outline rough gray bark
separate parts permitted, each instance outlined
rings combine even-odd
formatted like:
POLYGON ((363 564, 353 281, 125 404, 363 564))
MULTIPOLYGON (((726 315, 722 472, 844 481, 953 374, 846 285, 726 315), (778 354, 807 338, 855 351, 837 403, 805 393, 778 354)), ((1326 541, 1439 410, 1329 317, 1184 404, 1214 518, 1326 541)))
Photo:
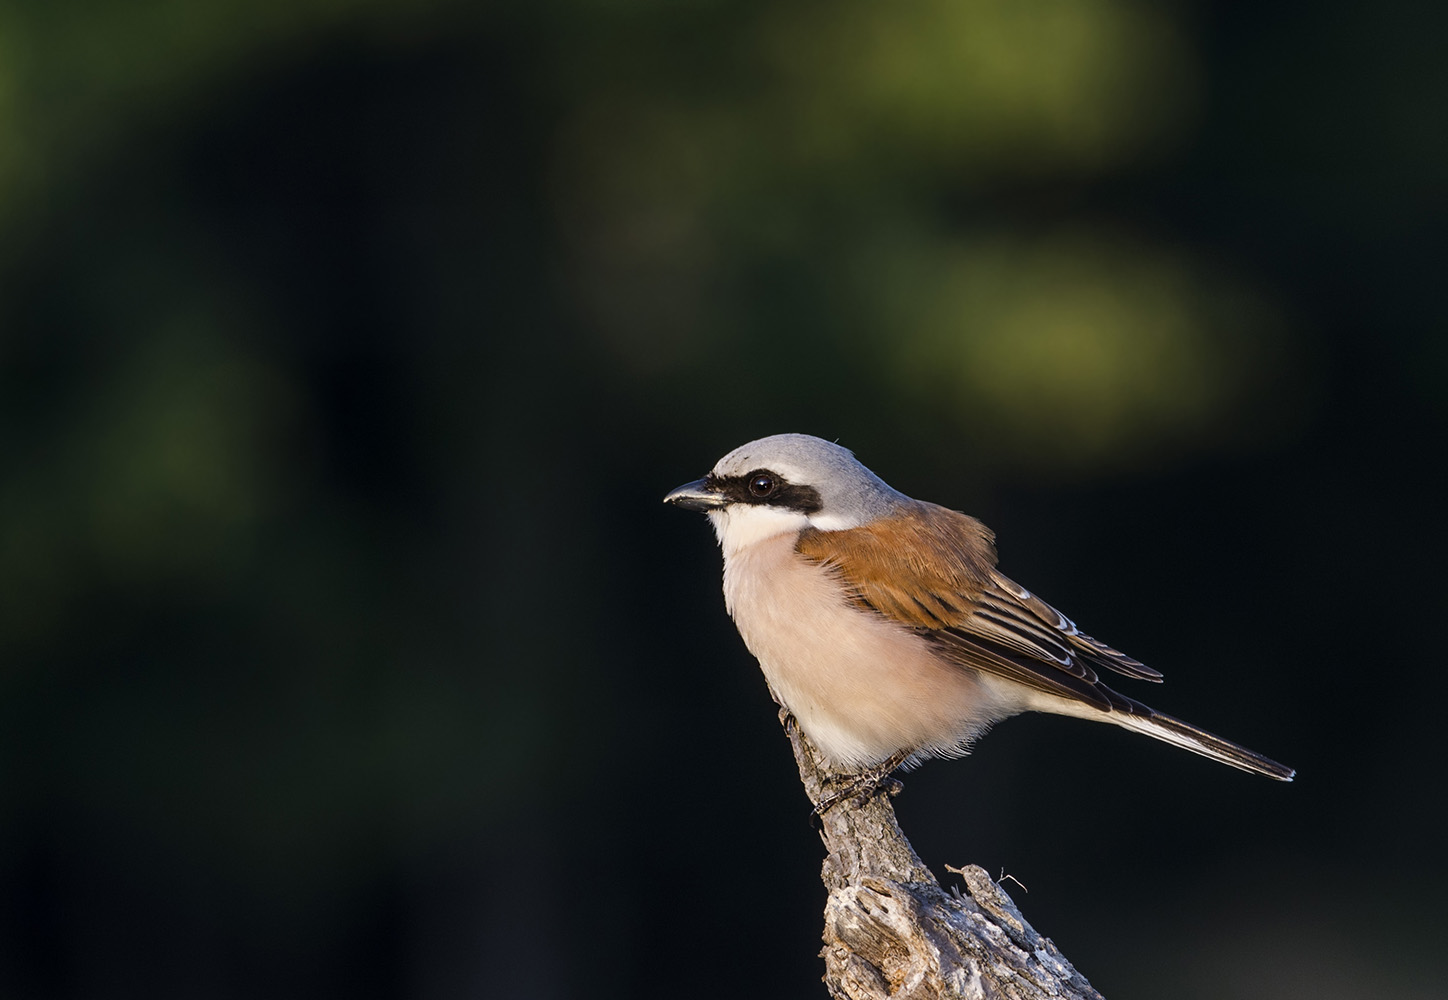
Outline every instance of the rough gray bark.
MULTIPOLYGON (((843 799, 820 816, 821 833, 827 852, 821 875, 828 892, 824 933, 825 982, 832 997, 853 1000, 931 1000, 935 998, 1103 1000, 1048 939, 1036 933, 998 884, 981 868, 971 865, 959 870, 966 889, 946 893, 915 853, 898 826, 888 795, 843 799)), ((847 785, 850 776, 824 766, 817 751, 785 712, 781 711, 808 798, 816 805, 847 785)))

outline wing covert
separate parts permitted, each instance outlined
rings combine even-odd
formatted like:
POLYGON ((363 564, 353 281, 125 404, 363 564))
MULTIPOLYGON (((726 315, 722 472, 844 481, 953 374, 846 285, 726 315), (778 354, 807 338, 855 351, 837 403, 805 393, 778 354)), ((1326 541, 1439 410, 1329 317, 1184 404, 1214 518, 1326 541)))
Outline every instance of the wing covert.
POLYGON ((1144 707, 1102 685, 1097 671, 1105 669, 1143 680, 1160 681, 1161 674, 1080 631, 1065 615, 997 571, 993 534, 976 518, 917 500, 894 516, 859 527, 829 532, 807 527, 795 546, 800 553, 835 570, 857 604, 925 634, 947 657, 968 667, 1002 676, 1050 694, 1084 702, 1102 710, 1138 714, 1144 707))

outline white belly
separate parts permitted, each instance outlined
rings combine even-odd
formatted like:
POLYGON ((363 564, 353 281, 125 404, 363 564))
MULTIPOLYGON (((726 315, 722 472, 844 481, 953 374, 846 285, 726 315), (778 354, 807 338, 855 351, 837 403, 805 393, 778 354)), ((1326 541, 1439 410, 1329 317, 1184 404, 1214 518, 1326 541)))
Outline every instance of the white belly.
POLYGON ((849 605, 828 569, 803 559, 794 550, 795 534, 787 532, 726 553, 724 575, 725 602, 748 648, 757 658, 776 699, 792 713, 805 733, 837 765, 860 768, 882 762, 901 749, 922 756, 958 753, 993 722, 1020 710, 997 699, 974 672, 937 659, 919 635, 874 613, 849 605))

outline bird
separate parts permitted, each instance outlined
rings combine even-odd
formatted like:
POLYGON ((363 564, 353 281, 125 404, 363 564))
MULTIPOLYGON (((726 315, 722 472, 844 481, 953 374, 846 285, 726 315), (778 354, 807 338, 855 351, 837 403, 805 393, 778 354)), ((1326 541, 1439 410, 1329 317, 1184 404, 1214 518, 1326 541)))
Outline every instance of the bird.
POLYGON ((1117 692, 1102 680, 1106 673, 1137 681, 1161 682, 1162 674, 1081 631, 1068 617, 998 571, 994 533, 973 516, 897 492, 838 444, 808 434, 786 433, 753 440, 724 455, 706 476, 668 492, 665 504, 707 514, 722 550, 724 603, 749 651, 757 659, 774 698, 833 767, 875 775, 875 781, 931 758, 963 756, 993 724, 1023 712, 1036 711, 1112 723, 1248 772, 1291 782, 1296 770, 1117 692))

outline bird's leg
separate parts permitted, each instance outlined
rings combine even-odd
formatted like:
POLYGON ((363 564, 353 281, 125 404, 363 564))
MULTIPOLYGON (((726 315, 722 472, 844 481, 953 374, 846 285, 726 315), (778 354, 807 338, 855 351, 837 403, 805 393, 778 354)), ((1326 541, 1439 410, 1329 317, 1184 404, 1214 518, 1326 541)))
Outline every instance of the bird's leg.
POLYGON ((844 788, 822 799, 814 810, 814 815, 822 815, 830 809, 848 799, 854 799, 862 803, 882 791, 891 797, 898 795, 903 789, 903 782, 891 775, 911 755, 911 751, 907 749, 898 751, 879 765, 848 777, 844 788))

